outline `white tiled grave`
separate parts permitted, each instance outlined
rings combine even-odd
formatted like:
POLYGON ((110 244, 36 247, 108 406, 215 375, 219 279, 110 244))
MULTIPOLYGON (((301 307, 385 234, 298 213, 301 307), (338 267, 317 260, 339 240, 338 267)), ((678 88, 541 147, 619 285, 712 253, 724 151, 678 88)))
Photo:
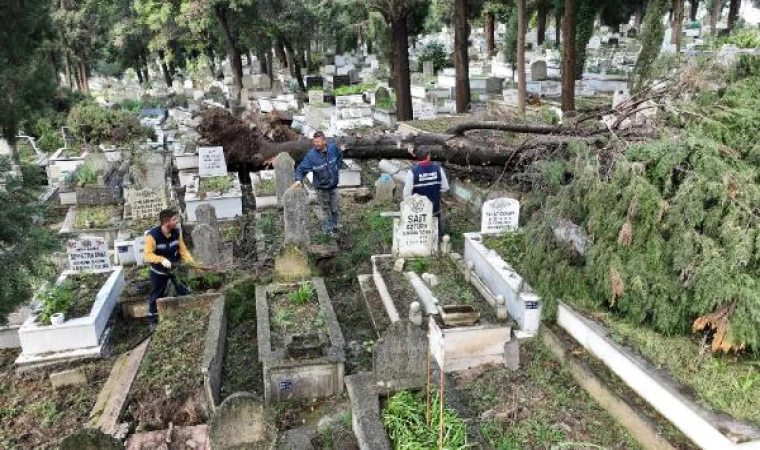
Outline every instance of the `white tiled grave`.
POLYGON ((516 334, 520 337, 536 336, 541 320, 542 303, 540 298, 527 283, 497 252, 486 247, 483 241, 483 234, 475 233, 464 233, 464 258, 473 273, 494 297, 503 296, 508 313, 518 324, 516 334))
MULTIPOLYGON (((41 324, 37 322, 37 316, 33 314, 27 318, 19 330, 19 338, 21 343, 22 351, 16 361, 18 367, 65 360, 69 358, 96 357, 100 355, 102 350, 102 340, 110 315, 120 296, 124 287, 124 275, 122 267, 117 266, 111 269, 93 273, 110 272, 112 273, 96 295, 96 299, 88 316, 67 320, 60 325, 41 324)), ((66 270, 55 283, 62 284, 68 277, 76 272, 66 270)))
POLYGON ((216 193, 212 192, 208 193, 202 198, 199 196, 200 176, 194 176, 192 184, 188 186, 185 195, 185 212, 187 216, 187 220, 192 223, 196 221, 196 216, 195 212, 198 206, 202 204, 210 204, 215 207, 216 213, 218 219, 229 219, 238 216, 242 216, 242 191, 237 173, 228 173, 227 175, 231 181, 231 186, 229 191, 225 193, 216 193))

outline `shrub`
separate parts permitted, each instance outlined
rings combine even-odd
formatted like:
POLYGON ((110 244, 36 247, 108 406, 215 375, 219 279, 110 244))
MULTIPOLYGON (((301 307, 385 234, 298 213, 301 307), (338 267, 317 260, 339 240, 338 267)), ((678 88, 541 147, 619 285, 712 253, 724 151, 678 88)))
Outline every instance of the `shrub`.
POLYGON ((93 103, 83 103, 74 107, 69 114, 68 123, 74 133, 86 142, 92 144, 108 143, 115 144, 122 144, 127 143, 150 136, 152 130, 141 126, 135 114, 125 111, 117 111, 102 107, 93 103))
POLYGON ((429 43, 423 48, 418 60, 420 65, 419 70, 422 71, 422 63, 428 61, 432 61, 436 73, 446 67, 449 67, 453 64, 450 56, 446 51, 443 44, 435 41, 429 43))

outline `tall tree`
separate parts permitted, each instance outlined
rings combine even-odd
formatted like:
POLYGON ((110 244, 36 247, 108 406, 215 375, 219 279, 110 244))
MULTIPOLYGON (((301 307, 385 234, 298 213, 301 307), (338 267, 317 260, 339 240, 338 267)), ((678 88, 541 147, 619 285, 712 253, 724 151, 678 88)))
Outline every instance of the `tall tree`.
POLYGON ((659 54, 664 35, 664 28, 662 22, 662 18, 667 10, 667 0, 651 0, 649 1, 641 35, 642 48, 640 52, 634 68, 632 80, 632 91, 637 92, 641 90, 649 79, 653 65, 659 54))
POLYGON ((408 43, 409 37, 407 23, 408 17, 413 13, 414 9, 426 6, 425 0, 369 0, 369 7, 381 14, 390 27, 391 33, 391 44, 393 48, 393 61, 394 81, 396 92, 397 119, 403 121, 412 120, 413 116, 411 97, 408 43))
POLYGON ((547 18, 550 10, 550 5, 549 0, 539 0, 537 6, 537 45, 543 45, 545 41, 546 33, 547 18))
POLYGON ((564 0, 564 19, 562 25, 562 55, 561 68, 562 90, 562 112, 575 111, 575 77, 576 69, 575 65, 577 13, 578 11, 578 0, 564 0))
POLYGON ((676 55, 680 55, 682 36, 682 27, 684 16, 684 0, 673 0, 673 9, 672 7, 673 14, 671 38, 671 43, 676 46, 676 55))
POLYGON ((48 60, 48 55, 44 46, 53 35, 50 20, 50 3, 46 0, 6 0, 0 4, 0 16, 14 19, 8 20, 0 30, 0 107, 0 136, 8 141, 14 154, 14 159, 18 164, 18 158, 15 154, 15 141, 20 124, 37 110, 44 109, 53 97, 55 88, 55 81, 48 60))
POLYGON ((598 7, 597 0, 576 0, 578 7, 577 13, 575 53, 575 74, 576 80, 581 80, 585 66, 587 51, 587 45, 593 34, 593 29, 598 7))
POLYGON ((728 30, 733 30, 734 27, 738 19, 741 6, 741 0, 730 0, 729 7, 727 22, 728 30))
POLYGON ((456 74, 456 86, 455 90, 456 110, 457 113, 465 113, 470 103, 471 99, 469 76, 469 65, 468 46, 470 30, 468 0, 455 0, 454 29, 455 33, 454 52, 454 59, 456 74))
POLYGON ((493 12, 487 11, 485 14, 485 23, 486 45, 487 52, 489 56, 493 55, 495 51, 495 16, 493 12))
MULTIPOLYGON (((0 31, 0 108, 0 136, 9 142, 13 157, 18 165, 18 156, 15 150, 15 141, 21 122, 29 118, 37 111, 45 108, 54 97, 55 81, 48 61, 49 49, 45 47, 53 35, 50 20, 50 2, 46 0, 6 0, 0 3, 0 16, 7 19, 0 31)), ((36 196, 18 179, 11 178, 5 182, 5 189, 0 190, 0 259, 0 323, 4 323, 9 313, 31 298, 33 278, 43 274, 46 267, 43 257, 59 246, 58 237, 39 224, 43 205, 36 204, 36 196)), ((0 161, 0 173, 8 175, 12 164, 8 157, 2 157, 0 161)))
POLYGON ((691 21, 696 21, 697 19, 697 15, 699 7, 699 1, 701 0, 690 0, 690 13, 689 17, 691 21))
POLYGON ((711 34, 717 37, 718 33, 717 25, 720 18, 721 12, 722 12, 723 4, 722 0, 712 0, 711 7, 710 22, 711 30, 711 34))
POLYGON ((525 115, 526 105, 526 82, 525 59, 525 38, 527 26, 526 0, 516 0, 516 8, 518 28, 517 37, 517 58, 518 92, 518 110, 521 115, 525 115))

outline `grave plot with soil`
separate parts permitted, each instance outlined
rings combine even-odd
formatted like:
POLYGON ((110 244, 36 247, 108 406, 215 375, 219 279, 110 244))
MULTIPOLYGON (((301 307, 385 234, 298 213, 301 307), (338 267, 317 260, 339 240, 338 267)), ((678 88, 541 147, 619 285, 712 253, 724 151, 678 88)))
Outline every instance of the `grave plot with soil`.
POLYGON ((209 408, 204 397, 201 367, 206 333, 209 317, 209 309, 204 307, 192 307, 175 316, 163 319, 154 333, 131 390, 123 420, 133 423, 137 431, 165 430, 171 422, 176 426, 190 426, 204 423, 208 420, 209 408))
POLYGON ((104 229, 118 226, 121 221, 122 208, 118 206, 77 206, 75 220, 73 224, 76 230, 104 229))
POLYGON ((19 449, 38 448, 54 444, 69 433, 85 425, 89 417, 90 410, 94 405, 99 391, 108 376, 112 361, 104 360, 84 364, 77 366, 87 374, 87 383, 54 389, 45 373, 21 378, 16 377, 14 362, 19 353, 17 350, 0 350, 0 447, 6 449, 19 449))
POLYGON ((256 292, 256 307, 259 356, 264 366, 264 377, 265 397, 269 403, 289 399, 305 399, 330 396, 343 393, 344 357, 344 340, 322 278, 314 278, 310 281, 298 284, 277 284, 257 287, 256 292))

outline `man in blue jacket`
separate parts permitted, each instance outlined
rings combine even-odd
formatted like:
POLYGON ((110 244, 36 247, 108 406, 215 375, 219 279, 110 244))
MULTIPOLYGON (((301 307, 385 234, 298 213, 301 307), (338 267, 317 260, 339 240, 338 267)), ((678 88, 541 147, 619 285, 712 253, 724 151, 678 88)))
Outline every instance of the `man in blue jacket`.
POLYGON ((442 239, 441 206, 441 193, 449 191, 449 186, 446 175, 443 169, 439 164, 432 162, 431 157, 430 150, 426 148, 422 148, 415 150, 410 147, 407 151, 420 161, 412 169, 408 171, 404 185, 403 194, 403 198, 416 194, 425 196, 432 202, 434 215, 438 220, 438 240, 442 239))
POLYGON ((323 225, 323 233, 330 235, 335 235, 340 227, 339 222, 339 197, 337 189, 339 178, 339 172, 342 166, 344 146, 338 149, 332 141, 328 143, 323 132, 317 131, 313 137, 313 146, 295 170, 295 182, 293 186, 297 187, 302 185, 306 173, 313 172, 313 178, 312 184, 317 191, 319 204, 323 213, 324 220, 323 225))

